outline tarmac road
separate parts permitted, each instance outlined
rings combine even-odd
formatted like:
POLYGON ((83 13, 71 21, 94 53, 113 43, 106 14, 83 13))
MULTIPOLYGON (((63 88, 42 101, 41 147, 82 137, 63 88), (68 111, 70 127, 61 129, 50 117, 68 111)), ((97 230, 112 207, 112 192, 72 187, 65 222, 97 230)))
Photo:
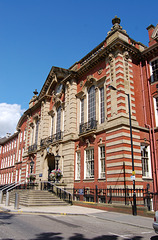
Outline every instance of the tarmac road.
POLYGON ((1 207, 0 218, 0 239, 6 239, 4 240, 15 239, 31 239, 36 240, 38 239, 69 240, 120 240, 124 239, 131 240, 158 240, 158 235, 155 234, 152 227, 153 219, 145 217, 109 212, 100 210, 74 206, 69 206, 63 208, 57 207, 45 210, 42 208, 35 209, 31 211, 31 209, 15 211, 11 208, 9 213, 6 211, 10 210, 1 207))

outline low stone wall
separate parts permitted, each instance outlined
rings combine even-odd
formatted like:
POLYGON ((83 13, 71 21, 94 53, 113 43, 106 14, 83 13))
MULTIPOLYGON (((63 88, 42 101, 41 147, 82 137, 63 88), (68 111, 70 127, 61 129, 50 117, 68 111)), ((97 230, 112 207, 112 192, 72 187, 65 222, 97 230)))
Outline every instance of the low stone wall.
MULTIPOLYGON (((99 209, 107 211, 118 212, 128 214, 132 214, 132 206, 130 205, 111 204, 105 204, 99 203, 87 202, 77 201, 73 201, 72 205, 73 204, 74 205, 86 207, 99 209)), ((148 211, 146 207, 137 206, 137 215, 148 217, 154 218, 154 211, 148 211)))

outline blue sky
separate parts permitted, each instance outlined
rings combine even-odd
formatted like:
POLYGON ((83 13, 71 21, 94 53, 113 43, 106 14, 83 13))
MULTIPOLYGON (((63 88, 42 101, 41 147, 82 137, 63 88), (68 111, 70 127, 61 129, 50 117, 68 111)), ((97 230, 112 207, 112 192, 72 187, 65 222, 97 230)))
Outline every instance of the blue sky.
MULTIPOLYGON (((148 33, 146 29, 150 24, 156 25, 158 22, 157 12, 158 6, 158 0, 153 0, 151 5, 149 1, 141 1, 115 0, 111 1, 103 0, 29 0, 0 0, 0 106, 5 103, 8 107, 5 112, 9 111, 10 107, 15 106, 20 109, 20 113, 28 108, 29 101, 32 98, 34 89, 40 91, 52 66, 68 68, 83 57, 101 42, 105 39, 112 26, 112 19, 116 15, 121 18, 121 26, 126 30, 128 35, 135 40, 141 42, 148 46, 148 33)), ((3 135, 1 122, 3 120, 1 115, 0 124, 0 136, 3 135)))

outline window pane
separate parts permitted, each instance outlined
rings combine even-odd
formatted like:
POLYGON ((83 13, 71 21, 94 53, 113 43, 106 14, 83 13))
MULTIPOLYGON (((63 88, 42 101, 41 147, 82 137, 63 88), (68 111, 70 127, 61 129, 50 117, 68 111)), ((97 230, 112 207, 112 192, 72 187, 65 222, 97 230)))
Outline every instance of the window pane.
POLYGON ((93 178, 94 176, 94 149, 88 149, 90 150, 86 150, 86 178, 93 178))
POLYGON ((152 73, 153 77, 152 82, 158 81, 158 59, 155 60, 151 62, 152 69, 152 73))
POLYGON ((56 129, 56 133, 60 132, 61 130, 61 107, 59 107, 57 111, 57 118, 56 129))
POLYGON ((105 115, 104 100, 104 87, 100 88, 100 121, 102 124, 105 120, 105 115))
POLYGON ((80 152, 77 152, 76 157, 76 179, 80 179, 80 152))
POLYGON ((84 99, 81 99, 81 123, 84 123, 84 99))
POLYGON ((142 166, 142 176, 147 177, 149 177, 149 159, 148 150, 147 146, 141 146, 141 152, 142 166))
POLYGON ((92 119, 94 119, 95 121, 96 117, 96 110, 95 112, 96 107, 95 104, 96 106, 95 99, 95 87, 93 86, 89 89, 88 96, 88 121, 90 121, 92 119))

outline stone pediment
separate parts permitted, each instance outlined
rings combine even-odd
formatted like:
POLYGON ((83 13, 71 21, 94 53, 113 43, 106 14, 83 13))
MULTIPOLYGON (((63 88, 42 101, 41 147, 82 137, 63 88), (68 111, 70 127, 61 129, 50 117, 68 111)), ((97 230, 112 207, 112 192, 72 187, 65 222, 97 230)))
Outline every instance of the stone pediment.
POLYGON ((151 37, 155 40, 158 40, 158 24, 157 24, 153 32, 151 37))
POLYGON ((39 95, 39 99, 43 97, 43 96, 47 94, 47 95, 51 95, 51 93, 55 88, 57 84, 58 83, 60 82, 69 75, 71 71, 69 70, 57 67, 52 67, 52 68, 43 86, 39 95))

